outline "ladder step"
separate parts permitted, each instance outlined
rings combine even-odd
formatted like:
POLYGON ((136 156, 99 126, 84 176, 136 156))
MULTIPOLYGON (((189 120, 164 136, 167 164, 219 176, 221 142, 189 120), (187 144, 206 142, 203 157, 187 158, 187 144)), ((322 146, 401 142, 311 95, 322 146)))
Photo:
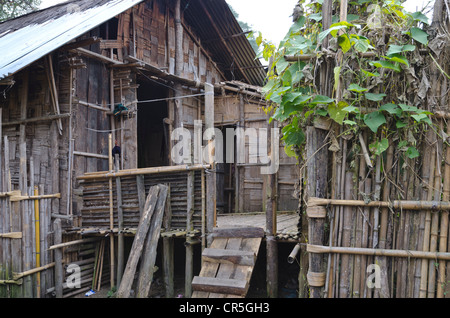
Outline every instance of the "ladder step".
POLYGON ((212 237, 216 238, 260 238, 264 237, 264 230, 263 228, 253 227, 237 227, 233 228, 214 228, 213 230, 212 237))
POLYGON ((202 259, 209 262, 216 263, 224 263, 249 266, 254 266, 256 261, 256 257, 255 253, 251 251, 233 250, 221 249, 209 248, 205 248, 202 254, 202 259))
POLYGON ((195 276, 192 282, 192 288, 194 291, 198 291, 214 293, 227 294, 242 296, 246 294, 248 287, 248 282, 245 280, 231 279, 219 278, 205 277, 195 276))

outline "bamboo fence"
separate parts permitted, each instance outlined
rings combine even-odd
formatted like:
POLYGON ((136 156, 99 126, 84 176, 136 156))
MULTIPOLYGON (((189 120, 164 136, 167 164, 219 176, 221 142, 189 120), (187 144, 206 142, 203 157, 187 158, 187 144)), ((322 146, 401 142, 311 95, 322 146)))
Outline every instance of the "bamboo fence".
MULTIPOLYGON (((308 189, 304 199, 309 226, 307 252, 316 258, 315 263, 309 264, 308 283, 311 297, 342 298, 450 298, 450 241, 448 237, 449 230, 450 192, 450 125, 448 121, 450 110, 448 94, 449 80, 449 64, 443 52, 439 59, 425 59, 426 66, 423 72, 430 82, 426 97, 408 96, 409 102, 417 107, 431 112, 432 127, 422 131, 411 131, 407 138, 414 141, 420 155, 413 158, 407 156, 404 148, 399 145, 399 139, 388 136, 389 148, 379 156, 371 156, 367 147, 375 140, 372 132, 364 129, 350 135, 342 135, 342 127, 335 124, 326 130, 326 138, 323 138, 322 147, 329 147, 327 160, 318 162, 316 149, 321 149, 314 139, 307 140, 307 167, 329 167, 321 172, 306 170, 315 181, 325 176, 328 180, 325 197, 316 195, 318 182, 308 189), (329 225, 325 229, 310 227, 322 218, 329 225), (321 254, 323 263, 317 267, 317 256, 321 254), (318 286, 321 292, 317 297, 318 286)), ((442 14, 435 16, 435 22, 447 21, 442 14)), ((316 131, 324 128, 316 126, 316 131)), ((340 3, 346 5, 346 1, 340 3)))

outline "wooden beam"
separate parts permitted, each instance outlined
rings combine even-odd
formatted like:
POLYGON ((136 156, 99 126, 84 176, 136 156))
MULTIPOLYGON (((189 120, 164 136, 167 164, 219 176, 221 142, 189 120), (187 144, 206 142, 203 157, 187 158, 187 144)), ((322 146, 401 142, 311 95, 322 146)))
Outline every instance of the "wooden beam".
POLYGON ((85 174, 85 175, 77 177, 77 180, 84 180, 103 179, 113 177, 135 176, 140 175, 167 173, 180 172, 196 171, 200 170, 209 169, 212 167, 209 165, 205 165, 197 164, 199 165, 183 166, 185 165, 174 166, 154 167, 148 168, 134 169, 122 170, 118 172, 101 172, 85 174))
POLYGON ((24 119, 11 121, 9 122, 2 122, 1 126, 7 126, 25 124, 36 122, 42 122, 55 120, 59 120, 63 118, 67 118, 71 116, 71 114, 69 113, 65 113, 63 114, 51 115, 39 117, 24 119))
POLYGON ((234 60, 235 63, 237 67, 249 84, 251 82, 244 71, 243 71, 239 62, 234 59, 234 55, 232 51, 223 37, 220 31, 217 26, 216 27, 215 21, 210 14, 203 2, 203 0, 200 0, 199 2, 205 14, 208 18, 211 24, 216 32, 220 38, 227 51, 234 60))
POLYGON ((192 286, 193 290, 198 291, 215 293, 224 294, 231 294, 233 295, 244 296, 247 290, 248 286, 247 280, 231 279, 221 278, 205 277, 195 276, 192 282, 192 286))
POLYGON ((84 56, 100 61, 107 64, 116 64, 114 65, 124 64, 124 63, 110 58, 102 55, 83 48, 78 48, 70 51, 77 53, 84 56))
POLYGON ((254 266, 256 261, 256 255, 252 251, 232 250, 224 249, 206 248, 203 250, 202 257, 203 261, 206 261, 216 263, 234 264, 241 265, 250 266, 254 266))
POLYGON ((236 227, 234 228, 214 228, 212 236, 215 238, 221 237, 224 238, 260 238, 264 237, 264 230, 263 228, 253 227, 236 227))
MULTIPOLYGON (((86 238, 88 239, 84 239, 76 240, 72 241, 63 243, 58 243, 49 247, 48 250, 54 250, 59 249, 65 247, 76 245, 93 242, 98 241, 98 238, 86 238)), ((58 221, 61 222, 58 218, 54 223, 58 221)))

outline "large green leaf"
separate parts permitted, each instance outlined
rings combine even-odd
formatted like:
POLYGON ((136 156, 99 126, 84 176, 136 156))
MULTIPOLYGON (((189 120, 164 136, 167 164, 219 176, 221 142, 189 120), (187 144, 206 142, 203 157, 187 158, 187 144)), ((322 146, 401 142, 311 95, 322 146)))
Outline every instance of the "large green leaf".
POLYGON ((416 148, 411 146, 407 149, 406 154, 408 158, 413 159, 419 156, 420 155, 417 149, 416 148))
POLYGON ((365 93, 365 98, 369 100, 379 102, 377 101, 382 101, 386 94, 372 93, 365 93))
POLYGON ((382 125, 386 123, 386 119, 384 115, 379 111, 375 111, 364 116, 364 123, 375 133, 377 132, 378 128, 382 125))
POLYGON ((310 103, 311 105, 326 104, 332 103, 335 100, 327 96, 320 95, 316 95, 314 99, 310 103))
POLYGON ((385 61, 382 60, 378 61, 372 61, 368 64, 372 64, 370 65, 380 68, 386 68, 391 69, 397 72, 401 72, 401 68, 397 65, 389 61, 385 61))
POLYGON ((357 84, 353 84, 355 83, 351 84, 350 84, 348 88, 349 91, 357 92, 359 93, 367 91, 368 89, 362 87, 357 84))
POLYGON ((343 34, 338 37, 338 43, 341 48, 343 52, 344 53, 348 52, 351 48, 351 43, 349 38, 347 34, 343 34))
POLYGON ((418 11, 411 14, 414 20, 419 21, 426 24, 430 24, 429 23, 428 17, 424 14, 422 12, 418 11))
POLYGON ((392 54, 389 56, 382 56, 393 62, 401 63, 407 65, 409 68, 409 63, 406 57, 402 56, 401 54, 395 53, 396 54, 392 54))
POLYGON ((321 43, 331 32, 332 37, 336 36, 338 30, 342 29, 347 28, 347 25, 341 24, 339 25, 337 25, 333 26, 326 30, 321 32, 318 37, 318 42, 321 43))
POLYGON ((375 141, 375 142, 370 144, 369 147, 370 151, 372 151, 376 156, 380 155, 389 148, 389 141, 385 138, 383 138, 383 139, 379 141, 375 141))
POLYGON ((337 104, 339 105, 335 105, 335 103, 332 103, 328 105, 328 113, 331 119, 332 119, 338 123, 338 124, 342 125, 345 118, 348 113, 349 112, 344 109, 346 109, 348 105, 346 102, 342 101, 337 104))
POLYGON ((412 27, 410 31, 411 35, 412 38, 417 41, 425 45, 429 44, 428 43, 428 34, 421 29, 416 27, 412 27))
POLYGON ((392 103, 387 103, 389 104, 385 104, 380 107, 380 110, 383 110, 395 115, 400 116, 402 112, 402 109, 398 106, 392 103))
POLYGON ((406 45, 401 46, 399 45, 391 45, 388 50, 386 54, 389 57, 394 54, 398 54, 404 52, 414 51, 416 47, 413 45, 408 44, 406 45))

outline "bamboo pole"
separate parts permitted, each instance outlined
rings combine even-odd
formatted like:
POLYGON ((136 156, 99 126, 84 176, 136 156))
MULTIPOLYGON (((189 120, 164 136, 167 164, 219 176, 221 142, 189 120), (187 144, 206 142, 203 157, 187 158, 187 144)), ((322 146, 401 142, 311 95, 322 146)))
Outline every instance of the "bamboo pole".
MULTIPOLYGON (((119 176, 116 179, 117 210, 118 214, 118 254, 117 259, 118 257, 117 272, 117 286, 120 286, 120 282, 122 277, 124 266, 124 235, 122 231, 124 227, 123 211, 122 204, 123 204, 122 199, 122 191, 121 180, 119 176)), ((115 156, 115 171, 117 172, 119 169, 119 156, 117 153, 115 156)))
MULTIPOLYGON (((427 293, 427 282, 428 262, 422 260, 421 265, 420 283, 419 294, 419 298, 425 298, 427 293)), ((425 226, 423 238, 423 246, 422 251, 429 251, 430 245, 431 218, 431 211, 427 209, 425 216, 425 226)), ((434 178, 435 174, 434 174, 436 159, 436 152, 434 148, 432 151, 432 161, 430 164, 430 169, 429 176, 430 178, 427 186, 428 188, 427 199, 431 200, 433 193, 432 189, 434 182, 434 178)), ((433 133, 433 142, 436 136, 433 133)))
MULTIPOLYGON (((391 140, 388 145, 390 145, 387 151, 386 161, 383 168, 384 174, 384 181, 382 198, 385 202, 389 200, 390 194, 390 173, 392 168, 393 160, 393 154, 394 148, 391 140)), ((390 298, 389 284, 388 279, 388 275, 387 270, 388 266, 386 258, 382 257, 380 258, 376 258, 375 262, 380 265, 382 272, 381 278, 382 280, 381 284, 381 288, 378 295, 382 298, 390 298)), ((381 208, 381 216, 379 238, 379 246, 382 250, 386 248, 387 233, 388 227, 389 209, 384 207, 385 208, 381 208)))
POLYGON ((91 242, 95 242, 95 241, 99 240, 99 238, 91 237, 93 238, 89 238, 71 241, 70 242, 60 243, 55 244, 49 247, 48 250, 54 250, 70 246, 83 244, 91 242))
MULTIPOLYGON (((351 288, 350 284, 351 276, 352 259, 350 255, 344 253, 341 257, 340 275, 339 298, 348 298, 351 293, 351 288)), ((346 247, 350 247, 351 245, 352 216, 352 206, 345 206, 343 210, 343 217, 342 222, 343 226, 342 237, 342 242, 341 246, 346 247)), ((353 172, 347 171, 345 175, 345 198, 349 198, 352 194, 353 182, 353 172)))
MULTIPOLYGON (((36 267, 40 267, 40 257, 41 259, 40 250, 40 215, 39 204, 39 200, 35 200, 34 202, 35 222, 35 234, 36 256, 36 267)), ((37 298, 40 298, 41 279, 40 274, 38 271, 37 276, 37 281, 36 285, 37 291, 37 298)), ((37 196, 39 195, 39 191, 37 186, 35 186, 34 189, 34 195, 37 196)), ((33 171, 30 173, 34 173, 33 171)))
MULTIPOLYGON (((441 198, 441 152, 440 141, 436 145, 436 166, 434 180, 434 200, 438 202, 441 198)), ((432 214, 431 223, 430 242, 430 246, 429 251, 433 252, 437 251, 438 245, 438 239, 439 217, 439 211, 433 211, 432 214)), ((434 298, 435 294, 436 270, 435 262, 430 259, 428 267, 428 277, 427 298, 434 298)))
MULTIPOLYGON (((109 181, 109 193, 110 223, 110 229, 111 233, 110 238, 110 287, 112 288, 115 286, 114 279, 115 264, 114 253, 115 253, 114 248, 114 238, 113 231, 114 227, 113 204, 112 178, 110 176, 109 181)), ((109 171, 113 171, 112 147, 112 134, 109 134, 108 138, 109 148, 109 171)))
POLYGON ((381 256, 391 257, 414 258, 419 258, 433 260, 443 260, 450 261, 450 253, 432 252, 423 251, 401 250, 386 249, 374 248, 367 248, 345 247, 333 247, 308 244, 307 251, 311 253, 330 253, 349 254, 358 255, 381 256))
POLYGON ((325 206, 330 205, 335 206, 341 206, 368 207, 375 208, 373 207, 384 208, 406 210, 430 210, 437 211, 441 210, 448 211, 450 210, 450 202, 439 201, 441 202, 433 201, 398 200, 388 201, 376 201, 366 202, 362 200, 347 200, 325 199, 312 197, 308 201, 308 206, 325 206))
MULTIPOLYGON (((439 252, 446 252, 447 250, 448 233, 449 225, 449 211, 442 211, 441 214, 440 237, 439 244, 439 252)), ((442 201, 450 201, 450 146, 447 146, 446 150, 444 170, 444 175, 443 194, 442 201)), ((437 298, 443 298, 445 293, 446 287, 446 267, 447 263, 444 261, 439 261, 439 275, 437 289, 437 298)), ((447 134, 450 134, 450 125, 447 125, 447 134)))
POLYGON ((206 165, 198 164, 196 165, 184 165, 172 166, 156 167, 148 168, 134 169, 122 170, 118 172, 111 171, 107 172, 87 173, 82 176, 77 177, 77 180, 88 180, 105 179, 118 177, 135 176, 140 175, 159 174, 180 172, 195 171, 209 169, 211 169, 211 165, 207 164, 206 165))

